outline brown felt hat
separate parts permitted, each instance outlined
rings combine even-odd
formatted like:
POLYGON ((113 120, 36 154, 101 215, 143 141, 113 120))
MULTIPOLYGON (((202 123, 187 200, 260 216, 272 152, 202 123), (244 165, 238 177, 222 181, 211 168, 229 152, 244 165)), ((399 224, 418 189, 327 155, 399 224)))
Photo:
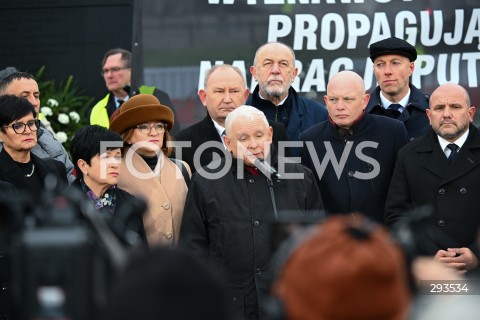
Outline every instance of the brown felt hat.
POLYGON ((160 121, 166 123, 168 132, 173 128, 174 120, 174 116, 173 112, 169 107, 162 105, 156 97, 150 94, 139 94, 130 98, 125 102, 122 105, 111 120, 110 129, 120 134, 124 133, 128 129, 139 124, 152 121, 160 121))

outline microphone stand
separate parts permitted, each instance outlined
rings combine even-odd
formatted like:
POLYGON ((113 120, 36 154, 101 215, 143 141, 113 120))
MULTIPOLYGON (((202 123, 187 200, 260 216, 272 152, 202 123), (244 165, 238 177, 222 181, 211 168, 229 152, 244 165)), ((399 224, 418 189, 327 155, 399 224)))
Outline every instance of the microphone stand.
POLYGON ((270 193, 270 196, 272 204, 275 220, 276 221, 278 221, 278 213, 276 205, 275 195, 274 194, 273 183, 272 179, 271 179, 267 177, 267 185, 269 189, 270 193))

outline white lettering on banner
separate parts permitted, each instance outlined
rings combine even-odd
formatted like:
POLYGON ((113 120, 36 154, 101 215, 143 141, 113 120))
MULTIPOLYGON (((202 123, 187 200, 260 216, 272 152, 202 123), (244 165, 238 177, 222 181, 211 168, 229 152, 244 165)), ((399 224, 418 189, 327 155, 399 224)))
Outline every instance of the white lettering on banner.
POLYGON ((462 56, 463 60, 467 60, 468 81, 468 86, 471 87, 478 87, 477 74, 476 69, 477 71, 477 62, 480 58, 480 53, 478 52, 473 52, 469 53, 464 53, 462 56))
POLYGON ((311 63, 307 73, 304 80, 301 92, 310 92, 312 89, 312 87, 316 87, 316 92, 321 92, 326 90, 326 86, 324 72, 324 64, 322 59, 313 59, 311 63))
POLYGON ((454 32, 453 33, 449 32, 445 33, 444 37, 444 41, 446 44, 451 46, 459 44, 461 42, 463 21, 464 21, 464 11, 462 10, 457 10, 459 9, 455 10, 455 20, 459 22, 455 24, 454 32), (461 24, 460 22, 461 20, 462 22, 461 24))
MULTIPOLYGON (((269 16, 268 42, 279 41, 293 33, 293 50, 317 50, 317 37, 322 48, 326 50, 337 50, 346 44, 346 49, 356 49, 358 38, 365 36, 370 36, 370 43, 392 36, 388 18, 385 12, 376 12, 371 20, 367 15, 359 13, 348 13, 345 21, 339 13, 327 13, 322 15, 320 24, 315 20, 319 19, 311 14, 299 14, 292 16, 275 14, 269 16), (315 35, 319 31, 319 36, 315 35)), ((443 40, 448 45, 461 43, 463 28, 465 23, 464 14, 464 9, 456 9, 455 14, 455 20, 453 26, 454 33, 447 31, 443 21, 443 14, 441 10, 429 11, 419 11, 420 21, 419 23, 414 13, 409 11, 401 11, 395 15, 395 36, 404 39, 413 45, 417 45, 417 39, 424 47, 432 47, 437 45, 443 40)), ((472 44, 474 39, 480 43, 480 8, 474 8, 464 37, 464 44, 472 44)))
POLYGON ((349 29, 347 47, 349 49, 353 49, 357 47, 357 40, 359 36, 363 36, 367 35, 370 29, 370 19, 366 15, 362 14, 355 14, 347 14, 348 26, 352 26, 349 29))
POLYGON ((473 38, 477 38, 477 42, 479 42, 478 49, 479 51, 480 49, 480 8, 477 8, 473 9, 472 14, 465 38, 465 44, 469 44, 473 43, 473 38))
MULTIPOLYGON (((422 78, 432 75, 436 70, 436 79, 438 84, 442 84, 446 82, 452 82, 459 83, 459 76, 466 73, 468 83, 468 87, 473 88, 478 87, 477 69, 480 58, 480 52, 467 52, 463 53, 438 53, 438 62, 433 55, 418 55, 412 77, 412 84, 416 87, 422 89, 422 78), (450 73, 450 78, 446 77, 450 73)), ((365 85, 367 91, 376 86, 373 74, 373 65, 370 58, 365 58, 365 65, 359 65, 358 61, 354 62, 350 57, 339 57, 331 62, 328 69, 323 59, 312 59, 308 65, 308 69, 304 70, 302 61, 296 60, 296 65, 299 70, 299 75, 303 72, 305 76, 302 83, 300 77, 295 78, 292 86, 296 91, 305 93, 314 90, 318 92, 325 92, 327 83, 326 74, 329 74, 329 79, 341 70, 364 70, 363 78, 365 85)), ((210 61, 202 61, 199 76, 199 90, 203 88, 203 81, 205 73, 212 65, 210 61)), ((236 60, 232 64, 240 68, 245 77, 247 71, 245 62, 236 60)), ((257 83, 252 76, 251 81, 250 90, 253 91, 257 83)))
MULTIPOLYGON (((449 23, 443 23, 448 14, 440 10, 426 10, 415 12, 404 10, 394 13, 387 10, 383 12, 377 10, 372 16, 363 13, 347 12, 335 9, 339 13, 327 11, 331 6, 325 6, 326 10, 317 15, 310 13, 286 14, 272 14, 268 16, 267 42, 284 41, 296 51, 315 51, 316 56, 309 61, 295 60, 299 76, 295 78, 292 85, 295 90, 302 93, 313 92, 325 92, 329 78, 341 70, 355 70, 363 75, 367 91, 376 86, 372 64, 368 56, 368 45, 363 47, 365 42, 371 43, 393 36, 404 39, 418 48, 419 54, 412 77, 412 84, 422 90, 422 83, 428 90, 446 82, 460 83, 471 88, 478 87, 477 73, 480 47, 480 8, 460 8, 448 13, 449 23), (460 47, 451 52, 436 52, 435 55, 422 54, 424 49, 441 46, 460 47), (330 51, 341 50, 342 54, 326 61, 323 50, 330 51), (356 53, 349 56, 349 50, 364 51, 365 61, 356 53)), ((305 4, 329 4, 346 5, 354 3, 368 3, 364 1, 332 0, 317 1, 299 0, 260 0, 246 2, 250 4, 267 5, 280 4, 298 5, 305 4)), ((212 65, 210 61, 201 61, 200 68, 199 89, 203 88, 204 74, 212 65)), ((249 70, 250 62, 238 60, 233 63, 243 71, 246 79, 250 76, 249 70)), ((254 90, 257 82, 251 77, 250 90, 254 90)), ((235 4, 233 0, 224 0, 223 4, 235 4)), ((377 3, 388 4, 389 0, 376 0, 377 3)), ((221 0, 213 0, 208 3, 222 4, 221 0)), ((245 0, 236 2, 245 4, 245 0)))

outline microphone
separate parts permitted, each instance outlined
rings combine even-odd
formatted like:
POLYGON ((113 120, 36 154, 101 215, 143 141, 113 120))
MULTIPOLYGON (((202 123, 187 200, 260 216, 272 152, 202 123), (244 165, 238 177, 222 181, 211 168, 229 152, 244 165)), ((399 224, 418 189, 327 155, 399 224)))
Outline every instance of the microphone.
POLYGON ((262 159, 256 158, 254 162, 255 167, 261 171, 266 177, 272 181, 278 181, 281 179, 281 175, 268 163, 266 162, 262 159))

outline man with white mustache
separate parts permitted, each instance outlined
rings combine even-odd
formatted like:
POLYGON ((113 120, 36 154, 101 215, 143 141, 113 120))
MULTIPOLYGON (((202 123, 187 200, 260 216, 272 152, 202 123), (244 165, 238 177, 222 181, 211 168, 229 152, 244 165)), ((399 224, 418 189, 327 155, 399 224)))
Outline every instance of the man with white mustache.
POLYGON ((253 106, 262 111, 270 121, 275 121, 284 123, 289 141, 297 141, 300 134, 310 127, 327 119, 327 111, 324 105, 316 101, 299 96, 292 84, 298 73, 298 69, 295 65, 295 55, 293 49, 287 45, 279 42, 271 42, 260 46, 255 55, 253 66, 250 67, 250 72, 258 84, 245 104, 253 106))

